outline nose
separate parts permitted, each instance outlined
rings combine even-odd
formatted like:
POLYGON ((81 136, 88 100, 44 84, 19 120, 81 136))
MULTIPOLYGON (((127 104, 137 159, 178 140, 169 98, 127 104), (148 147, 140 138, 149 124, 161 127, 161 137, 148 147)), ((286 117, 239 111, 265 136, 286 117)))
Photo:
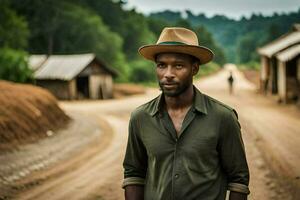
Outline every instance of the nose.
POLYGON ((176 76, 174 74, 171 66, 168 66, 165 72, 164 77, 167 79, 172 79, 176 76))

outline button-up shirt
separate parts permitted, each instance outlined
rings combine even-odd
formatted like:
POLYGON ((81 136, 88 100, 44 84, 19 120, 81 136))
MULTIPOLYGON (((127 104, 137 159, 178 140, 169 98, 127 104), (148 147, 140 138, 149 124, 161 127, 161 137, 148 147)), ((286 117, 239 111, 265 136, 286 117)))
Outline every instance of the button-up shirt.
POLYGON ((180 133, 177 134, 171 119, 167 111, 164 107, 164 97, 162 94, 151 101, 139 107, 132 113, 129 125, 129 135, 126 153, 123 165, 124 167, 124 178, 123 187, 130 185, 144 185, 144 200, 224 200, 226 195, 227 190, 248 194, 249 173, 239 124, 235 110, 212 98, 202 93, 194 87, 194 99, 193 104, 184 119, 180 133))

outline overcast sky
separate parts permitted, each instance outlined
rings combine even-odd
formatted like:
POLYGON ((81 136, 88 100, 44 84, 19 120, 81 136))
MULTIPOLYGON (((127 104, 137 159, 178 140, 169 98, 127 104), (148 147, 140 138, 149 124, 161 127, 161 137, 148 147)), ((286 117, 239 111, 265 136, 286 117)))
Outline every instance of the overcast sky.
POLYGON ((191 10, 194 14, 205 13, 208 18, 216 14, 223 14, 231 18, 239 19, 242 15, 248 17, 253 13, 261 13, 264 15, 272 15, 275 11, 278 13, 296 11, 300 8, 300 0, 205 0, 207 1, 201 0, 127 0, 127 7, 131 8, 135 7, 137 11, 147 14, 151 12, 160 11, 168 9, 176 11, 183 11, 187 9, 191 10))

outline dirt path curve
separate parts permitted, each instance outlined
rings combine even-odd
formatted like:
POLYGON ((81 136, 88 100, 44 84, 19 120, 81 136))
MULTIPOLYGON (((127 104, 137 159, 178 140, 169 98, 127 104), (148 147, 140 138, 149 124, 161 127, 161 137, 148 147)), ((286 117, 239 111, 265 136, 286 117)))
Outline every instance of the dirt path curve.
MULTIPOLYGON (((61 103, 61 106, 68 112, 78 115, 87 115, 97 121, 101 134, 94 137, 94 141, 90 142, 81 152, 77 152, 68 159, 58 162, 53 166, 33 173, 29 176, 16 182, 15 187, 19 189, 17 193, 12 199, 28 200, 35 199, 59 200, 72 199, 72 200, 81 199, 113 200, 122 199, 123 193, 121 188, 122 178, 122 164, 127 138, 127 129, 130 112, 139 105, 149 100, 159 92, 157 91, 149 90, 146 95, 141 95, 121 100, 77 102, 69 102, 61 103)), ((72 141, 75 143, 82 143, 79 140, 86 138, 84 136, 72 141)), ((80 133, 88 135, 92 133, 80 133)))
MULTIPOLYGON (((33 173, 29 176, 17 182, 16 187, 24 187, 13 199, 63 200, 67 199, 102 200, 122 200, 123 192, 121 188, 122 176, 122 161, 127 140, 127 128, 130 112, 136 107, 158 95, 158 90, 149 89, 146 94, 119 100, 98 101, 64 102, 60 105, 68 112, 74 112, 78 114, 87 115, 97 121, 101 130, 99 137, 95 137, 91 143, 68 159, 58 162, 54 166, 33 173)), ((293 177, 299 173, 299 156, 295 144, 299 144, 299 114, 289 107, 280 108, 270 101, 255 94, 255 89, 232 65, 217 74, 196 82, 196 86, 206 93, 225 102, 238 110, 243 130, 243 135, 248 157, 251 174, 251 191, 250 200, 288 200, 293 198, 289 193, 289 188, 282 187, 269 167, 269 162, 274 166, 280 166, 279 171, 287 177, 293 177), (231 97, 227 92, 227 76, 230 69, 234 71, 236 83, 235 93, 231 97), (272 155, 266 157, 268 161, 264 159, 266 153, 272 155), (282 137, 283 130, 285 134, 282 137)))
MULTIPOLYGON (((101 138, 101 141, 90 144, 90 145, 83 154, 79 154, 76 158, 69 161, 70 163, 66 162, 54 169, 50 174, 46 172, 48 176, 48 178, 46 182, 38 187, 27 191, 19 195, 19 199, 59 199, 79 199, 86 198, 86 195, 91 193, 95 188, 105 186, 106 181, 113 177, 118 170, 119 166, 113 165, 118 160, 120 155, 116 156, 111 156, 123 145, 119 143, 122 141, 116 138, 116 134, 119 134, 125 138, 125 134, 121 134, 119 130, 110 130, 110 124, 103 124, 102 127, 105 127, 105 132, 101 138), (89 184, 94 183, 96 184, 89 184)), ((106 116, 108 120, 121 127, 126 126, 123 121, 116 119, 112 116, 106 116)), ((41 174, 45 176, 44 172, 41 174)))

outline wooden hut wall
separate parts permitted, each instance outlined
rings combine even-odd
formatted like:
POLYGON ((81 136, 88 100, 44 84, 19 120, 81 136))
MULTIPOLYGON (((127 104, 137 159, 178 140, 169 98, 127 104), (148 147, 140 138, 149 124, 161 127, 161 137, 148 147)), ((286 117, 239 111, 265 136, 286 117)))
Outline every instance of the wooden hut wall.
MULTIPOLYGON (((74 94, 74 89, 71 88, 74 88, 74 82, 70 81, 54 80, 37 80, 37 85, 38 85, 47 89, 48 90, 55 96, 59 99, 65 100, 74 99, 76 96, 76 90, 74 94)), ((75 87, 76 89, 76 86, 75 87)))

